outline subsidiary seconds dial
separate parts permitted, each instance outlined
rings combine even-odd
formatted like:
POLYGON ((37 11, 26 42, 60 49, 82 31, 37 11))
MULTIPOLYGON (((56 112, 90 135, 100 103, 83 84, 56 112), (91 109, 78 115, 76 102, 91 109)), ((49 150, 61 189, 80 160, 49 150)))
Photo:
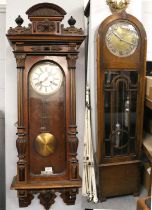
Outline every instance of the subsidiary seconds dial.
POLYGON ((61 86, 62 84, 63 79, 63 75, 61 70, 59 66, 56 64, 52 62, 43 62, 38 64, 33 67, 30 73, 30 82, 33 89, 38 93, 42 95, 47 95, 55 93, 61 86))

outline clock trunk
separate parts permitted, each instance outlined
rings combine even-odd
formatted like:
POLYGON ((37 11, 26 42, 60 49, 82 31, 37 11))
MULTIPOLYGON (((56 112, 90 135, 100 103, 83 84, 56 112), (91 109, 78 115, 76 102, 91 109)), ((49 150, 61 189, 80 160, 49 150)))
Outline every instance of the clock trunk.
MULTIPOLYGON (((29 140, 29 155, 30 169, 29 176, 31 180, 37 179, 41 177, 43 178, 42 172, 45 171, 45 167, 52 167, 53 173, 54 173, 53 177, 45 177, 48 179, 53 179, 57 176, 65 177, 67 170, 66 159, 67 161, 66 152, 66 103, 66 82, 67 80, 65 75, 64 70, 61 70, 63 75, 63 79, 61 87, 54 93, 45 95, 37 93, 32 87, 30 81, 29 77, 30 73, 31 69, 29 69, 29 65, 27 65, 27 68, 25 68, 25 73, 28 77, 27 79, 28 93, 28 124, 29 132, 28 130, 29 140), (51 133, 56 139, 55 145, 54 152, 48 155, 44 153, 46 153, 45 147, 48 147, 49 151, 49 144, 41 143, 40 147, 44 146, 44 152, 39 153, 37 150, 35 145, 37 136, 42 133, 51 133), (28 72, 27 75, 26 71, 28 72)), ((32 57, 27 58, 27 64, 29 59, 31 65, 36 63, 33 63, 32 57)), ((44 57, 39 57, 38 60, 42 59, 41 63, 43 63, 44 57)), ((54 58, 50 56, 50 63, 54 58)), ((60 60, 59 56, 57 60, 60 60)), ((66 67, 67 70, 67 64, 66 67)))

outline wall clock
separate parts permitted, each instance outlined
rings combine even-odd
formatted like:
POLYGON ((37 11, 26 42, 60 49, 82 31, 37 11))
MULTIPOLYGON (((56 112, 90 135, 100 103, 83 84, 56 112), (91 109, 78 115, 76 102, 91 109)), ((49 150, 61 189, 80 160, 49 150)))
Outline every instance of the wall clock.
POLYGON ((103 201, 108 197, 127 194, 132 194, 136 195, 139 193, 140 181, 140 159, 142 138, 143 118, 144 93, 145 79, 146 55, 146 34, 143 26, 135 17, 129 14, 124 9, 121 11, 115 12, 101 23, 98 30, 97 41, 97 103, 98 125, 98 149, 97 154, 99 178, 99 196, 101 201, 103 201))
POLYGON ((81 179, 79 176, 79 163, 77 159, 77 154, 78 140, 76 136, 77 132, 76 121, 76 96, 75 77, 76 61, 78 57, 78 49, 85 38, 82 29, 78 29, 74 26, 76 22, 71 16, 68 22, 70 26, 66 28, 60 24, 66 13, 62 8, 56 5, 48 3, 43 3, 35 5, 29 9, 26 13, 31 22, 28 27, 22 27, 23 19, 19 16, 16 20, 17 26, 8 30, 7 37, 12 47, 16 59, 18 76, 18 120, 17 133, 18 137, 16 143, 18 153, 17 174, 14 178, 12 183, 11 188, 17 190, 20 208, 28 206, 33 198, 33 194, 37 194, 41 204, 47 209, 55 202, 56 192, 60 192, 61 197, 66 204, 71 205, 75 204, 76 196, 81 185, 81 179))

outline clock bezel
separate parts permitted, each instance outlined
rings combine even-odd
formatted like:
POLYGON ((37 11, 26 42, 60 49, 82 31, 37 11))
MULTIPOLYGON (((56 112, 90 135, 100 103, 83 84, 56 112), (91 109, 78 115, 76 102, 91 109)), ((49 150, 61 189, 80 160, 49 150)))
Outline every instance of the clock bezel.
MULTIPOLYGON (((110 53, 114 55, 115 56, 124 58, 127 57, 131 56, 137 49, 139 45, 139 41, 140 37, 139 39, 140 35, 139 32, 136 26, 131 22, 127 20, 120 19, 116 19, 118 20, 113 21, 108 27, 106 31, 105 40, 106 46, 110 53), (125 54, 120 54, 120 51, 113 47, 114 51, 115 50, 117 51, 115 52, 111 49, 113 44, 112 45, 112 41, 111 44, 108 44, 107 38, 108 32, 111 27, 116 24, 120 24, 118 23, 124 23, 132 26, 134 29, 136 33, 137 37, 136 41, 137 43, 136 45, 132 50, 125 54)), ((125 50, 126 52, 126 49, 125 50)))
POLYGON ((52 60, 41 60, 43 61, 39 61, 32 66, 29 71, 29 82, 34 91, 38 94, 42 96, 48 96, 54 94, 59 90, 63 83, 64 77, 65 77, 64 72, 61 66, 56 62, 52 60), (38 67, 40 67, 38 66, 43 64, 44 63, 52 63, 59 67, 60 73, 61 76, 62 74, 62 77, 60 81, 60 85, 53 91, 46 93, 38 91, 34 85, 33 86, 32 79, 32 74, 34 70, 38 67))

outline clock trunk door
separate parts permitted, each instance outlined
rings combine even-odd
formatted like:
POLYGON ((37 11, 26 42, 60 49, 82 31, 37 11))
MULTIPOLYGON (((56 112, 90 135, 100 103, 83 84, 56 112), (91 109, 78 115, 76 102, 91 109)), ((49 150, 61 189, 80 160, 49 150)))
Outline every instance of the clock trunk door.
POLYGON ((136 131, 137 104, 138 82, 138 72, 136 71, 119 70, 115 71, 106 70, 104 73, 104 113, 105 128, 104 131, 104 158, 113 159, 114 161, 114 157, 120 158, 129 154, 135 155, 136 151, 136 135, 137 129, 136 131))
POLYGON ((66 79, 65 74, 59 63, 58 63, 53 60, 41 60, 37 62, 31 60, 33 59, 29 59, 31 63, 31 68, 27 70, 28 72, 27 76, 28 86, 28 124, 29 152, 30 170, 29 168, 30 174, 29 175, 31 179, 38 179, 39 177, 47 179, 52 180, 57 177, 65 178, 66 172, 66 111, 66 79))

